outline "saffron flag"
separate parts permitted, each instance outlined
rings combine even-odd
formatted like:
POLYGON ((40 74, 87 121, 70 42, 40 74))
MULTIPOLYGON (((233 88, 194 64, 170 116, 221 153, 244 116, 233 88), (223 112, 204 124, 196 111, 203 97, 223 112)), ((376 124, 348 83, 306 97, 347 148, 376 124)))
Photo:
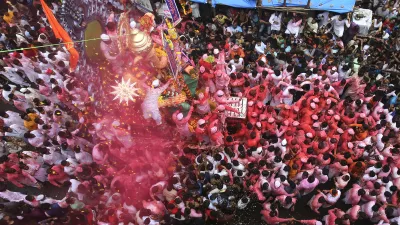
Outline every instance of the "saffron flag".
POLYGON ((79 55, 78 51, 74 48, 74 44, 68 33, 65 30, 59 23, 55 17, 51 10, 48 6, 44 1, 45 0, 40 0, 43 10, 49 22, 54 33, 57 38, 62 39, 66 47, 70 54, 70 68, 73 72, 74 71, 77 65, 79 59, 79 55))

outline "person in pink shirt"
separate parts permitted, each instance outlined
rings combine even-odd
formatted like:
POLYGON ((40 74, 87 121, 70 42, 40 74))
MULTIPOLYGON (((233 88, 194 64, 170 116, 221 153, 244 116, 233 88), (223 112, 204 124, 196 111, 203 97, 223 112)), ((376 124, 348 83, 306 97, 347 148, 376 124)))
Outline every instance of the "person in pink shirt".
POLYGON ((263 217, 263 219, 267 224, 271 224, 276 225, 282 223, 289 222, 294 220, 294 218, 282 218, 278 217, 277 213, 276 211, 272 211, 262 210, 261 213, 263 217))
POLYGON ((175 123, 177 127, 177 129, 179 133, 182 137, 190 137, 192 134, 190 130, 189 129, 188 121, 190 120, 194 108, 195 107, 191 106, 187 115, 184 118, 183 113, 182 113, 178 110, 172 115, 172 119, 175 123))
POLYGON ((298 191, 304 195, 306 195, 313 191, 317 186, 319 184, 319 180, 314 177, 316 176, 310 176, 307 178, 302 180, 299 185, 298 187, 298 191))

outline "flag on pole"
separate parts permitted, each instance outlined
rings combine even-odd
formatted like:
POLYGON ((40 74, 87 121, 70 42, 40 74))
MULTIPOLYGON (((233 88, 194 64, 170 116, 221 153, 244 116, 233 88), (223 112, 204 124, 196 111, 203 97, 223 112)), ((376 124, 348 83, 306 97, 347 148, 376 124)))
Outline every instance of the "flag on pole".
POLYGON ((65 30, 59 23, 55 17, 51 10, 48 6, 44 1, 45 0, 40 0, 43 10, 45 14, 56 37, 62 40, 70 54, 70 69, 73 71, 76 67, 79 59, 79 55, 78 51, 74 48, 74 44, 68 33, 65 30))

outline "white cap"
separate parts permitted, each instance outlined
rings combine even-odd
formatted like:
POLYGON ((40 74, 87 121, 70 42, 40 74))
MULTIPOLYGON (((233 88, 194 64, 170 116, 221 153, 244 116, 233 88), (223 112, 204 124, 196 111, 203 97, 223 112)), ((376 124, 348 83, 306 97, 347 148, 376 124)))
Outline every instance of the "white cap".
POLYGON ((348 132, 350 135, 354 135, 355 134, 354 130, 350 128, 349 130, 348 128, 348 132))
POLYGON ((216 133, 218 129, 217 128, 216 126, 215 126, 211 128, 211 132, 212 134, 216 133))
POLYGON ((283 139, 281 143, 282 146, 286 146, 287 144, 287 140, 285 139, 283 139))
POLYGON ((360 116, 360 118, 365 118, 367 116, 363 113, 361 113, 360 116))
POLYGON ((248 104, 248 106, 253 106, 254 104, 254 102, 253 101, 249 101, 248 104))
POLYGON ((328 115, 333 115, 335 113, 333 112, 335 111, 331 110, 326 111, 328 112, 328 115))
POLYGON ((316 107, 316 105, 313 101, 310 105, 312 109, 315 109, 316 107))
POLYGON ((272 123, 276 120, 275 119, 271 117, 271 118, 268 119, 268 123, 272 123))
POLYGON ((152 82, 152 86, 155 88, 159 87, 160 83, 161 82, 157 79, 152 82))
POLYGON ((219 54, 219 50, 218 49, 214 49, 213 53, 215 54, 219 54))
POLYGON ((317 128, 320 127, 320 123, 319 122, 315 122, 314 124, 313 122, 313 127, 317 128))
POLYGON ((340 116, 339 115, 335 115, 334 118, 335 120, 339 121, 340 120, 340 116))
POLYGON ((306 133, 306 135, 308 138, 312 138, 313 137, 312 133, 306 133))
POLYGON ((362 148, 366 147, 366 144, 363 142, 361 142, 357 145, 362 148))
POLYGON ((110 40, 110 36, 106 34, 102 34, 100 37, 102 41, 109 41, 110 40))
POLYGON ((330 100, 332 99, 327 99, 327 104, 330 105, 332 101, 330 100))
POLYGON ((297 121, 293 121, 292 125, 294 126, 298 126, 300 123, 297 121))
POLYGON ((332 66, 332 71, 336 71, 337 69, 337 67, 335 65, 333 68, 332 66))
POLYGON ((179 120, 182 120, 183 118, 183 114, 181 113, 180 112, 177 116, 178 121, 179 120))
POLYGON ((313 115, 310 117, 314 120, 318 120, 318 116, 317 115, 313 115))
POLYGON ((198 125, 202 125, 205 124, 206 121, 203 119, 199 119, 197 122, 198 125))
POLYGON ((256 126, 260 128, 261 128, 261 123, 260 122, 256 122, 256 126))
POLYGON ((130 24, 130 26, 132 29, 136 27, 136 22, 135 21, 131 21, 130 24))
POLYGON ((225 93, 221 90, 218 90, 217 92, 217 96, 223 96, 224 94, 225 93))
POLYGON ((319 103, 319 99, 317 98, 313 98, 313 102, 319 103))
POLYGON ((344 133, 343 129, 339 128, 337 128, 337 132, 340 134, 343 134, 344 133))

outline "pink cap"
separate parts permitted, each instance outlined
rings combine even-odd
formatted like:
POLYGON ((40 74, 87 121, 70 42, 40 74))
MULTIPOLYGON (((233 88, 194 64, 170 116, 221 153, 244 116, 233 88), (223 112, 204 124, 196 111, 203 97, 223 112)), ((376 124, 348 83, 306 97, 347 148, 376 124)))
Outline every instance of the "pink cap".
POLYGON ((290 106, 289 105, 285 105, 284 108, 288 110, 289 108, 290 110, 290 106))
POLYGON ((263 120, 267 118, 268 117, 264 114, 261 114, 260 116, 260 120, 263 120))
POLYGON ((261 124, 262 123, 258 122, 256 124, 257 127, 261 128, 261 124))
POLYGON ((317 115, 313 115, 310 117, 314 120, 318 120, 318 116, 317 115))
POLYGON ((382 113, 383 111, 382 107, 381 109, 378 110, 378 113, 382 113))
POLYGON ((332 102, 331 99, 327 99, 327 103, 329 106, 332 102))
POLYGON ((207 46, 208 51, 209 50, 212 50, 213 48, 213 46, 210 42, 207 46))
POLYGON ((349 130, 348 128, 348 132, 350 135, 354 135, 355 134, 354 130, 350 128, 349 130))
POLYGON ((320 134, 320 138, 325 139, 326 139, 327 135, 325 132, 321 132, 320 134))
POLYGON ((317 98, 313 98, 313 102, 319 103, 319 99, 317 98))
POLYGON ((271 118, 268 119, 268 123, 272 123, 276 120, 275 119, 271 117, 271 118))
POLYGON ((310 105, 312 109, 315 109, 316 107, 316 105, 313 101, 310 105))
POLYGON ((343 129, 339 128, 337 128, 337 132, 340 134, 343 134, 344 133, 343 129))
POLYGON ((261 109, 263 108, 263 103, 261 102, 257 102, 257 107, 261 109))
POLYGON ((259 115, 255 112, 252 112, 251 116, 253 117, 257 117, 259 115))
POLYGON ((235 50, 239 49, 239 46, 235 44, 232 48, 235 50))
POLYGON ((289 124, 288 120, 284 120, 286 121, 283 121, 283 124, 286 126, 290 125, 289 124))
POLYGON ((217 110, 220 111, 224 111, 225 110, 225 106, 223 105, 218 105, 217 110))
POLYGON ((335 120, 339 121, 340 120, 340 116, 339 115, 335 115, 334 118, 335 120))
POLYGON ((328 115, 333 115, 334 113, 334 111, 332 110, 328 110, 328 115))
POLYGON ((361 113, 360 116, 360 118, 365 118, 367 116, 363 113, 361 113))
POLYGON ((205 67, 203 66, 200 67, 200 72, 203 73, 205 72, 205 67))
POLYGON ((299 107, 297 106, 293 106, 293 110, 297 112, 299 111, 299 107))
POLYGON ((315 122, 314 124, 313 122, 313 127, 317 128, 320 127, 320 123, 319 122, 315 122))
POLYGON ((306 135, 308 138, 312 138, 313 137, 312 133, 306 133, 306 135))
POLYGON ((253 106, 254 104, 254 102, 253 101, 249 101, 248 104, 248 106, 253 106))
POLYGON ((294 126, 298 126, 299 124, 299 122, 297 121, 293 121, 292 125, 294 126))
POLYGON ((329 95, 329 93, 328 92, 324 92, 324 97, 328 97, 329 95))
POLYGON ((223 96, 224 94, 225 93, 221 90, 218 90, 217 92, 217 96, 223 96))

